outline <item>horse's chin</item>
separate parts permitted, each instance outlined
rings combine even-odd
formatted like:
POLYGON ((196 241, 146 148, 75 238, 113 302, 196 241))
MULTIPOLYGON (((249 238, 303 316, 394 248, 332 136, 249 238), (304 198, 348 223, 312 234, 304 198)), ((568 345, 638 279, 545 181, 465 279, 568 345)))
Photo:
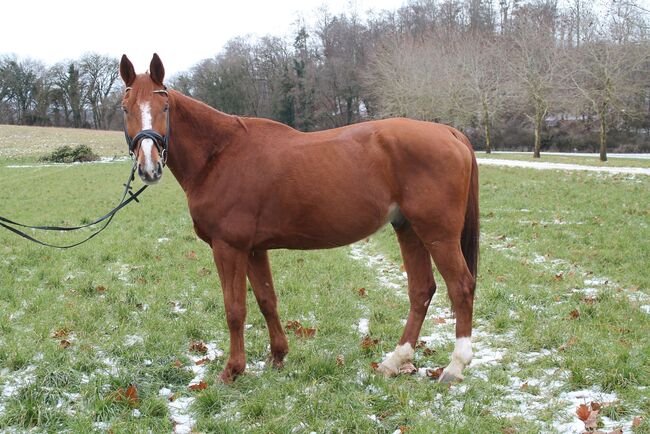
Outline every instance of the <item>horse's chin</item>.
POLYGON ((146 185, 151 186, 156 185, 161 182, 160 181, 162 177, 162 175, 155 178, 145 177, 141 177, 142 182, 146 185))

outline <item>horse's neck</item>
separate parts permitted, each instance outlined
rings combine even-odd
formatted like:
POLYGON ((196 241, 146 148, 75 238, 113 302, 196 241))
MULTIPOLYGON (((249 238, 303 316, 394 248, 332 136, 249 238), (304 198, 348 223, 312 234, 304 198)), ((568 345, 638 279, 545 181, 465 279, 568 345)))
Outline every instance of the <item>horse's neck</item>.
POLYGON ((170 141, 168 166, 184 190, 191 188, 196 175, 202 172, 214 155, 229 145, 232 141, 234 136, 241 127, 236 118, 213 109, 206 105, 179 93, 171 91, 170 96, 170 141))

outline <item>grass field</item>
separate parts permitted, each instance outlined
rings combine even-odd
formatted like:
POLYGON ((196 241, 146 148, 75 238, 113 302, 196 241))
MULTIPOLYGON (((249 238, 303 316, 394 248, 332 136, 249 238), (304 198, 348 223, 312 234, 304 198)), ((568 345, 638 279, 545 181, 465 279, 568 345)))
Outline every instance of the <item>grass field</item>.
MULTIPOLYGON (((191 425, 196 432, 382 432, 491 433, 584 432, 585 425, 576 415, 579 404, 601 403, 596 423, 606 433, 620 427, 626 432, 650 433, 650 243, 650 177, 492 167, 481 167, 482 247, 475 315, 474 357, 462 383, 443 387, 422 374, 388 379, 374 374, 370 365, 395 348, 408 308, 398 246, 390 227, 351 247, 316 252, 274 251, 271 256, 282 321, 296 320, 317 330, 314 337, 300 337, 289 331, 290 353, 283 371, 265 368, 269 335, 250 292, 246 336, 248 372, 229 387, 215 381, 225 362, 228 337, 221 294, 210 250, 194 236, 183 193, 168 172, 160 185, 145 191, 141 203, 126 207, 107 231, 85 245, 66 251, 45 249, 4 231, 0 232, 0 432, 188 432, 191 425), (360 345, 365 334, 378 341, 376 345, 360 345), (202 379, 208 388, 189 390, 202 379)), ((93 219, 114 206, 131 163, 8 168, 17 162, 30 163, 39 153, 25 148, 17 159, 0 153, 0 215, 32 224, 74 224, 93 219)), ((422 371, 447 365, 453 346, 453 323, 443 281, 437 275, 438 289, 422 332, 423 347, 417 350, 415 364, 422 371)), ((120 134, 108 139, 103 155, 125 154, 120 134)), ((64 243, 81 235, 51 234, 46 239, 64 243)), ((62 141, 85 140, 70 130, 62 141)))

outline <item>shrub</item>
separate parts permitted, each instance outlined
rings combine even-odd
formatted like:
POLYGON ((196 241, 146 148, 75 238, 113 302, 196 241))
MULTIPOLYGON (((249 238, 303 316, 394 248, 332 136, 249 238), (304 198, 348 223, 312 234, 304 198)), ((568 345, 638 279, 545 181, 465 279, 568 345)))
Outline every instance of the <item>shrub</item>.
POLYGON ((41 161, 48 162, 61 163, 84 162, 94 161, 99 160, 99 156, 93 152, 89 146, 85 145, 80 145, 74 148, 67 145, 56 148, 52 153, 41 158, 41 161))

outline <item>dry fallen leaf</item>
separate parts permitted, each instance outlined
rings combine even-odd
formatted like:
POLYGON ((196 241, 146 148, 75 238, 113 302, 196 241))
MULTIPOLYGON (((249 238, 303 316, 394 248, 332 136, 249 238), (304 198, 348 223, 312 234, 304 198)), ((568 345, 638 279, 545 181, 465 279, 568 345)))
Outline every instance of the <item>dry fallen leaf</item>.
POLYGON ((97 292, 102 293, 104 293, 106 291, 106 287, 102 285, 98 285, 96 288, 97 292))
POLYGON ((361 344, 361 348, 365 350, 365 349, 369 349, 374 347, 379 343, 379 339, 373 339, 369 336, 367 335, 362 339, 361 344))
POLYGON ((559 351, 563 351, 571 347, 577 343, 577 339, 575 337, 571 337, 565 344, 561 345, 558 349, 559 351))
POLYGON ((426 376, 433 379, 437 379, 442 375, 444 368, 440 367, 439 368, 433 369, 426 369, 426 376))
POLYGON ((400 365, 399 372, 401 374, 407 374, 412 375, 416 373, 417 373, 418 369, 411 363, 406 363, 401 366, 400 365))
POLYGON ((59 339, 67 336, 70 332, 70 330, 66 328, 61 328, 54 331, 51 336, 52 338, 59 339))
POLYGON ((209 275, 212 271, 209 269, 205 267, 201 267, 198 271, 198 275, 202 277, 209 275))
POLYGON ((370 364, 371 368, 375 371, 378 369, 379 365, 379 363, 375 362, 371 362, 370 364))
POLYGON ((189 351, 196 352, 203 354, 207 354, 208 350, 207 346, 201 341, 192 341, 189 347, 189 351))
POLYGON ((583 422, 587 420, 589 416, 591 411, 587 405, 585 404, 580 404, 577 409, 576 412, 577 417, 583 422))
POLYGON ((64 339, 59 342, 59 346, 64 349, 67 348, 71 346, 71 342, 67 340, 64 339))
POLYGON ((203 390, 207 388, 207 383, 204 381, 200 381, 199 383, 188 386, 188 389, 191 391, 198 391, 203 390))
POLYGON ((559 272, 554 275, 554 279, 557 281, 559 281, 563 280, 563 272, 559 272))
POLYGON ((286 322, 285 328, 287 331, 296 329, 302 327, 299 321, 295 320, 291 320, 286 322))
POLYGON ((195 366, 196 365, 198 366, 203 365, 207 363, 211 361, 210 360, 208 357, 205 357, 195 362, 195 366))
POLYGON ((529 387, 528 382, 524 382, 520 387, 521 392, 522 391, 526 391, 528 388, 529 387))
POLYGON ((336 358, 336 364, 339 366, 344 366, 345 362, 344 356, 342 355, 338 355, 336 358))
POLYGON ((182 368, 184 365, 181 361, 177 359, 174 363, 174 366, 177 368, 182 368))
POLYGON ((399 428, 400 434, 402 434, 410 430, 411 428, 408 426, 402 425, 404 426, 399 426, 399 428))
POLYGON ((445 324, 446 322, 445 318, 439 317, 435 318, 434 319, 434 323, 437 324, 445 324))
POLYGON ((195 251, 191 251, 186 254, 186 258, 190 260, 195 260, 197 259, 197 255, 195 251))
POLYGON ((422 340, 421 340, 417 342, 415 346, 416 349, 426 348, 426 342, 422 340))
POLYGON ((637 427, 641 425, 642 421, 642 417, 640 416, 635 416, 632 423, 632 427, 637 427))
POLYGON ((126 401, 129 405, 133 406, 137 404, 139 399, 137 389, 135 385, 131 383, 126 389, 126 390, 121 387, 120 386, 117 390, 113 395, 115 401, 119 402, 126 401))
POLYGON ((365 297, 367 295, 366 290, 364 287, 362 287, 358 289, 358 295, 361 297, 365 297))
POLYGON ((584 296, 583 295, 582 300, 585 304, 595 304, 598 300, 596 296, 584 296))
POLYGON ((580 317, 580 313, 578 309, 573 309, 569 314, 569 318, 572 319, 576 319, 580 317))
POLYGON ((430 356, 434 354, 435 352, 435 350, 431 348, 427 347, 428 348, 424 348, 423 353, 423 355, 428 356, 430 356))
POLYGON ((585 404, 581 404, 576 411, 577 417, 585 424, 585 429, 589 430, 593 430, 597 428, 597 422, 599 410, 594 410, 585 404))
POLYGON ((134 404, 138 402, 138 394, 136 386, 132 384, 126 389, 125 396, 130 404, 134 404))
POLYGON ((295 329, 294 333, 299 337, 307 338, 314 337, 315 335, 316 329, 314 328, 310 328, 300 327, 296 329, 295 329))

